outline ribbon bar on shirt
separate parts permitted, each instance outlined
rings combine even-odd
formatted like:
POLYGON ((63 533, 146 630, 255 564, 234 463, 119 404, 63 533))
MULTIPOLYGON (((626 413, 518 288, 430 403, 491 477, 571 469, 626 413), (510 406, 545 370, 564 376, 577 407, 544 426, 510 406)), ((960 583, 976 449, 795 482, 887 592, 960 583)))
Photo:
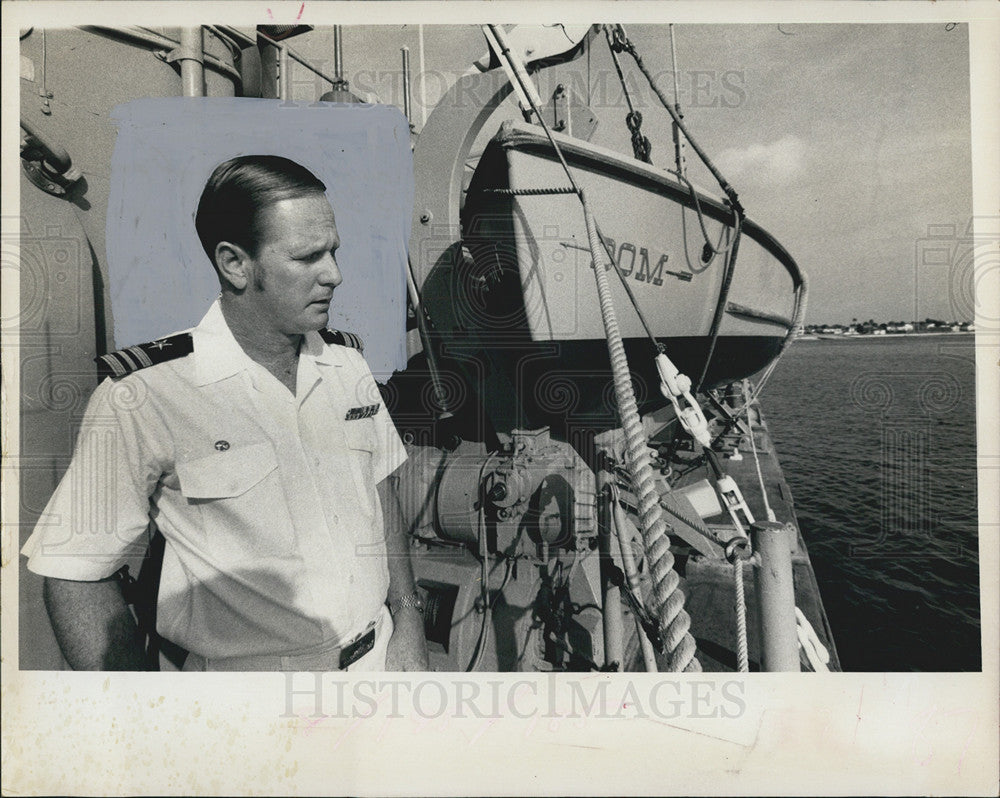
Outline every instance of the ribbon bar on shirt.
POLYGON ((376 403, 371 405, 353 408, 349 409, 345 417, 345 420, 357 420, 371 417, 377 414, 380 405, 376 403))

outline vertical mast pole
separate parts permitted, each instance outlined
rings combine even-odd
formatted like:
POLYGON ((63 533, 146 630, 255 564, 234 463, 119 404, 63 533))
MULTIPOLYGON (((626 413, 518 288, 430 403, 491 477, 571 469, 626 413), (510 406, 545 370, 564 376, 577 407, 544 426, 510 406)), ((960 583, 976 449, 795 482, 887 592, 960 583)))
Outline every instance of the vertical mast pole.
POLYGON ((176 60, 180 60, 180 66, 183 96, 188 97, 199 97, 205 95, 203 63, 204 58, 203 41, 203 29, 199 26, 191 28, 182 28, 179 52, 176 60))
POLYGON ((403 110, 411 131, 411 133, 414 127, 412 119, 411 104, 411 86, 410 57, 409 48, 405 46, 401 48, 403 76, 403 110))
POLYGON ((334 75, 338 83, 333 88, 343 88, 343 65, 342 42, 342 26, 336 24, 333 31, 334 35, 334 75))
POLYGON ((421 129, 426 125, 427 117, 427 103, 426 92, 425 69, 425 55, 424 34, 423 25, 418 25, 419 59, 419 96, 421 108, 421 129))

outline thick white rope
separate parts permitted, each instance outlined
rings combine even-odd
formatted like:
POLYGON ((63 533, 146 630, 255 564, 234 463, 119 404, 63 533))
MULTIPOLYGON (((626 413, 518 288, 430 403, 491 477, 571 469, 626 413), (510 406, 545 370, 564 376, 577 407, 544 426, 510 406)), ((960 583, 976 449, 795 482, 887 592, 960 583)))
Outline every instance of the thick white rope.
POLYGON ((594 220, 586 200, 581 194, 601 309, 607 339, 618 408, 625 436, 629 467, 641 522, 641 531, 649 563, 653 586, 653 603, 665 648, 668 653, 668 671, 701 671, 694 641, 689 632, 690 618, 684 608, 684 597, 679 587, 680 577, 674 569, 674 559, 653 473, 650 451, 638 411, 623 343, 614 308, 606 272, 611 265, 601 245, 594 220))
POLYGON ((747 633, 746 606, 743 577, 743 560, 737 557, 734 563, 735 603, 735 610, 737 629, 737 641, 738 671, 742 673, 749 672, 748 644, 747 633))

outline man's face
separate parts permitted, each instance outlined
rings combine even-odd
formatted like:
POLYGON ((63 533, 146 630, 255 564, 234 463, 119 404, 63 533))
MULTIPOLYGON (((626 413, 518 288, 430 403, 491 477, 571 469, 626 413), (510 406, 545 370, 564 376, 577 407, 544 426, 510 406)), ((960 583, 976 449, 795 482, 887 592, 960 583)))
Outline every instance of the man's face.
POLYGON ((263 210, 261 222, 262 239, 256 257, 252 259, 252 280, 247 289, 247 297, 253 305, 263 325, 286 335, 298 334, 326 327, 332 292, 343 280, 334 256, 340 242, 332 208, 324 195, 317 192, 308 196, 278 201, 263 210))

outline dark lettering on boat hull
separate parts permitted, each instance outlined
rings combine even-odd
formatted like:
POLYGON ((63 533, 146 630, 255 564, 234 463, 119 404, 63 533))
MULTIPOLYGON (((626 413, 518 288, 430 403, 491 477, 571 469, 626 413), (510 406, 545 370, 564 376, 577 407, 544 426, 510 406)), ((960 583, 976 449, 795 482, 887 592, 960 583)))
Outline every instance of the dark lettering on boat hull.
POLYGON ((609 238, 605 238, 609 249, 616 254, 616 260, 622 274, 627 277, 633 277, 636 281, 651 283, 656 286, 664 285, 663 275, 667 274, 688 283, 692 278, 691 273, 672 271, 665 268, 669 259, 669 253, 662 254, 653 267, 649 252, 645 247, 637 248, 635 244, 628 242, 623 242, 616 247, 616 240, 609 238))

